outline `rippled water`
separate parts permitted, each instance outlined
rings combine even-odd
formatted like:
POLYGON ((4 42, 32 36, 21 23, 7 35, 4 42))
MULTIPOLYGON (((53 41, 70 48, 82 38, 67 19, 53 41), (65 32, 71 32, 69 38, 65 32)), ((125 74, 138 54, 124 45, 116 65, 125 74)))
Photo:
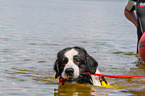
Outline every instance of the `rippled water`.
POLYGON ((0 96, 14 96, 18 95, 19 96, 23 95, 32 96, 40 96, 74 95, 104 95, 122 96, 135 95, 141 96, 145 95, 145 78, 123 79, 115 79, 107 78, 108 81, 112 86, 117 85, 118 87, 117 89, 92 86, 88 85, 80 84, 66 84, 63 86, 58 85, 58 80, 55 80, 54 77, 53 65, 56 58, 56 54, 62 49, 66 47, 75 46, 80 46, 85 48, 91 56, 93 56, 99 63, 99 67, 100 71, 104 74, 119 75, 138 75, 145 74, 145 67, 140 65, 139 66, 138 57, 136 54, 136 30, 133 24, 132 24, 124 17, 123 12, 125 5, 128 2, 125 0, 0 0, 0 66, 0 96))

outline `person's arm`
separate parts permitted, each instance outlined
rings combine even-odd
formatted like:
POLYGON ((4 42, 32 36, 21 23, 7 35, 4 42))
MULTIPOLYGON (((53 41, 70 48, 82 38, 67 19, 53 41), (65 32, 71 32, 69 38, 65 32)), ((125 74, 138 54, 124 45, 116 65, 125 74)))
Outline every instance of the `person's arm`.
POLYGON ((128 2, 125 8, 124 13, 124 14, 128 20, 130 20, 137 28, 137 18, 135 12, 134 13, 135 7, 135 2, 131 0, 128 0, 128 2))
POLYGON ((137 28, 137 19, 136 15, 134 11, 130 11, 126 8, 125 7, 124 13, 127 19, 130 20, 137 28))

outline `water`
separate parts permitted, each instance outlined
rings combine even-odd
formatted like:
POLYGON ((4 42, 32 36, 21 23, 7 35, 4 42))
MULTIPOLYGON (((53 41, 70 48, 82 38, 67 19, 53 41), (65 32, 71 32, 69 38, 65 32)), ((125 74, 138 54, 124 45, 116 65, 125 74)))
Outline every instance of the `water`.
POLYGON ((118 87, 117 89, 113 88, 109 88, 99 87, 81 84, 67 84, 61 87, 58 83, 58 80, 54 79, 53 65, 56 59, 56 54, 62 49, 66 47, 75 46, 80 46, 85 48, 91 56, 92 56, 98 61, 100 70, 103 74, 120 75, 138 75, 145 74, 145 70, 144 66, 136 66, 138 63, 138 58, 136 55, 136 29, 124 16, 123 12, 125 6, 127 2, 126 0, 1 0, 0 3, 0 63, 0 96, 40 96, 75 95, 95 95, 99 96, 110 95, 116 96, 143 95, 145 92, 145 78, 123 79, 115 79, 107 78, 108 81, 112 86, 117 85, 118 87))

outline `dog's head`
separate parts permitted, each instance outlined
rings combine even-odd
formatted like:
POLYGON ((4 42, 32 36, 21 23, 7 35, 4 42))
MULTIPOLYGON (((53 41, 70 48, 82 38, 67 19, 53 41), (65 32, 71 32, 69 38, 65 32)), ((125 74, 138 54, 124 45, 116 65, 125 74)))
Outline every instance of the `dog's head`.
POLYGON ((81 73, 86 72, 91 72, 89 73, 94 74, 96 71, 98 64, 95 60, 94 58, 89 55, 88 54, 83 48, 77 47, 68 47, 70 48, 66 48, 60 51, 57 55, 57 60, 55 62, 54 67, 55 73, 56 71, 55 78, 61 77, 68 80, 73 80, 77 79, 80 75, 81 73))

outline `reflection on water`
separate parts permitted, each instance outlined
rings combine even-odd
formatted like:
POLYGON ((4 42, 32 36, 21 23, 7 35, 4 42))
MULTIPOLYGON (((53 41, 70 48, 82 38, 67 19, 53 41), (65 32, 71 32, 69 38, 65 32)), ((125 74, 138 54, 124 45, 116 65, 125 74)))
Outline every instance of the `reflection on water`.
POLYGON ((70 95, 111 95, 116 96, 139 95, 144 95, 145 81, 144 77, 140 78, 126 79, 121 79, 107 78, 108 82, 113 86, 118 86, 118 89, 100 87, 88 85, 74 84, 66 84, 62 86, 58 84, 58 80, 54 78, 53 64, 56 58, 56 54, 62 49, 66 47, 79 46, 84 47, 88 52, 92 56, 99 62, 99 69, 103 74, 116 75, 138 75, 145 74, 145 69, 144 64, 141 64, 139 59, 136 53, 136 30, 134 26, 129 23, 126 19, 123 14, 124 7, 127 2, 126 0, 0 0, 0 9, 1 13, 0 18, 0 81, 0 95, 3 96, 17 96, 15 95, 22 96, 37 96, 70 95))
POLYGON ((126 52, 121 52, 117 51, 119 52, 112 52, 112 54, 117 54, 130 55, 137 55, 133 52, 129 52, 125 53, 126 52))
MULTIPOLYGON (((60 85, 59 88, 55 89, 54 90, 54 96, 61 96, 59 95, 63 96, 61 95, 68 96, 103 96, 101 95, 105 96, 108 95, 106 96, 110 95, 109 96, 113 94, 115 94, 113 95, 117 94, 120 92, 115 93, 117 92, 115 90, 110 88, 111 89, 106 88, 91 86, 93 85, 83 84, 67 84, 63 85, 60 85)), ((120 93, 121 95, 121 92, 120 93)))
POLYGON ((87 85, 80 84, 82 85, 76 84, 67 84, 63 85, 60 85, 58 89, 54 89, 55 93, 53 94, 56 96, 64 95, 69 96, 67 95, 72 96, 76 95, 76 96, 80 95, 84 96, 87 95, 85 96, 89 95, 91 96, 94 95, 98 95, 94 93, 96 92, 95 91, 94 87, 92 87, 89 85, 85 86, 87 85))

